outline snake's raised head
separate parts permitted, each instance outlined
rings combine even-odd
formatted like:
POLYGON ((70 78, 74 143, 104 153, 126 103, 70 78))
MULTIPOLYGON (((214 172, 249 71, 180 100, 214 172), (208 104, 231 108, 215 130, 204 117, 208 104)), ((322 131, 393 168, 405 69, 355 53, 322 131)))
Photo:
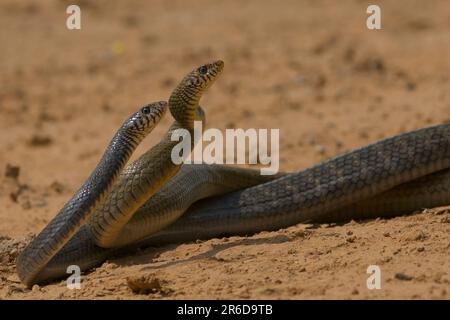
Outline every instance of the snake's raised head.
POLYGON ((193 127, 193 121, 198 117, 196 109, 203 94, 215 81, 219 77, 223 70, 224 66, 224 62, 218 59, 217 61, 200 66, 193 70, 188 74, 182 80, 172 93, 169 99, 169 105, 170 111, 175 119, 181 124, 186 127, 193 127))
POLYGON ((130 116, 127 121, 123 124, 122 128, 129 132, 133 134, 140 135, 146 135, 153 130, 167 110, 168 103, 164 101, 160 101, 145 105, 141 109, 130 116))
POLYGON ((186 86, 197 88, 204 90, 208 89, 214 82, 222 72, 224 67, 224 61, 219 60, 212 63, 206 64, 199 67, 195 69, 189 74, 185 77, 184 81, 186 86))

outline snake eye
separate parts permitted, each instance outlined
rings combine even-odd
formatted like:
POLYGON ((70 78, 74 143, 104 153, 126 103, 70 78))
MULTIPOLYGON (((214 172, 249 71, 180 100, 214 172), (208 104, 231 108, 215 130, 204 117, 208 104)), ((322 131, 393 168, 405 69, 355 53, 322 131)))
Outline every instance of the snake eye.
POLYGON ((150 107, 148 106, 146 106, 142 108, 141 111, 143 114, 148 115, 150 112, 150 107))
POLYGON ((204 75, 208 72, 208 68, 205 66, 200 66, 198 70, 200 74, 204 75))

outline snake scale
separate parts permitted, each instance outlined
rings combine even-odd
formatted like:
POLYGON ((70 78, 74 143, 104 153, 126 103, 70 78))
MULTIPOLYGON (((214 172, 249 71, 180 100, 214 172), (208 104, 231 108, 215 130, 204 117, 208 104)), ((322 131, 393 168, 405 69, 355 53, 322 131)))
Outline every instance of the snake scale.
POLYGON ((144 136, 151 131, 163 114, 167 104, 161 102, 148 105, 130 117, 117 132, 95 170, 76 194, 18 257, 17 266, 18 276, 27 286, 46 282, 66 276, 66 266, 76 264, 83 270, 97 266, 110 256, 140 246, 156 245, 237 234, 245 235, 265 230, 275 230, 298 223, 327 222, 399 215, 423 208, 448 204, 450 199, 450 124, 444 124, 397 135, 335 157, 301 171, 262 177, 257 170, 215 165, 196 164, 179 166, 169 161, 170 151, 176 142, 169 140, 173 130, 183 128, 192 133, 194 120, 204 121, 204 114, 199 104, 200 98, 221 73, 224 65, 221 60, 195 69, 184 78, 171 94, 168 105, 175 120, 162 141, 121 171, 131 153, 144 136))

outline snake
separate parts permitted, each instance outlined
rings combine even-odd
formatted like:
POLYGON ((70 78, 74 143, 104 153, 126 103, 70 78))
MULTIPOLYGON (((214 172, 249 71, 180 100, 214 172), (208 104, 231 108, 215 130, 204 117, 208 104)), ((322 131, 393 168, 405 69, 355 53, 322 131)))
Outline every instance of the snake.
MULTIPOLYGON (((64 248, 72 238, 77 238, 83 226, 89 229, 89 238, 98 246, 107 248, 112 246, 123 225, 127 223, 135 211, 181 168, 180 164, 176 165, 171 159, 171 153, 177 142, 172 140, 173 133, 183 129, 180 139, 193 134, 195 120, 204 122, 205 116, 203 109, 198 105, 202 95, 222 72, 224 62, 219 60, 195 69, 185 76, 181 82, 173 91, 168 102, 162 101, 145 106, 128 118, 118 130, 108 145, 100 161, 82 186, 49 223, 18 256, 16 264, 17 273, 21 281, 29 287, 49 278, 47 272, 52 270, 54 257, 65 253, 64 248), (168 106, 175 120, 161 141, 125 168, 125 165, 138 145, 156 125, 164 114, 168 106)), ((82 264, 84 252, 80 251, 80 257, 71 264, 82 264)), ((55 274, 50 272, 50 279, 55 274)), ((191 147, 196 143, 192 140, 191 147)), ((183 158, 189 155, 183 154, 183 158)))
POLYGON ((26 286, 51 281, 66 276, 67 265, 77 264, 84 271, 99 265, 110 257, 141 246, 152 246, 232 235, 248 235, 263 231, 276 230, 300 223, 312 223, 331 222, 405 214, 421 208, 448 204, 450 197, 450 124, 437 125, 400 134, 341 154, 300 171, 277 174, 273 176, 260 175, 258 170, 220 165, 194 164, 175 165, 167 161, 168 149, 174 147, 169 137, 173 130, 183 128, 190 132, 194 120, 204 121, 204 113, 199 105, 201 96, 221 73, 224 65, 221 60, 198 68, 188 74, 174 90, 169 99, 169 109, 175 121, 162 141, 126 168, 116 177, 119 167, 105 172, 111 166, 104 164, 103 159, 108 159, 114 163, 118 157, 126 158, 119 153, 112 155, 108 149, 94 172, 80 190, 44 229, 18 257, 17 268, 19 277, 26 286), (108 179, 108 187, 88 188, 97 183, 96 179, 108 179), (86 195, 92 190, 88 197, 93 205, 87 206, 78 194, 86 195), (56 218, 59 228, 55 231, 50 227, 56 218), (71 208, 79 201, 77 212, 71 208), (97 171, 110 177, 100 177, 97 171), (148 166, 158 168, 145 171, 148 166), (81 215, 83 219, 73 218, 81 215), (111 180, 115 184, 110 188, 111 180))
POLYGON ((31 281, 57 252, 63 247, 92 214, 98 205, 110 191, 115 180, 134 150, 147 134, 153 129, 167 109, 167 102, 161 101, 143 107, 132 115, 123 123, 110 142, 99 163, 86 181, 75 194, 41 232, 24 250, 18 258, 17 269, 19 275, 25 283, 31 281))

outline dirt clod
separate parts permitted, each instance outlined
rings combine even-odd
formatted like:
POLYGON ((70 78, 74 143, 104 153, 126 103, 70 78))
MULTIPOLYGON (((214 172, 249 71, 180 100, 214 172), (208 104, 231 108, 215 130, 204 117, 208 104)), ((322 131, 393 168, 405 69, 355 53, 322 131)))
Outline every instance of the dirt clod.
POLYGON ((151 275, 144 276, 132 277, 127 278, 127 286, 131 289, 133 293, 140 294, 144 294, 163 293, 164 291, 161 280, 151 275))

